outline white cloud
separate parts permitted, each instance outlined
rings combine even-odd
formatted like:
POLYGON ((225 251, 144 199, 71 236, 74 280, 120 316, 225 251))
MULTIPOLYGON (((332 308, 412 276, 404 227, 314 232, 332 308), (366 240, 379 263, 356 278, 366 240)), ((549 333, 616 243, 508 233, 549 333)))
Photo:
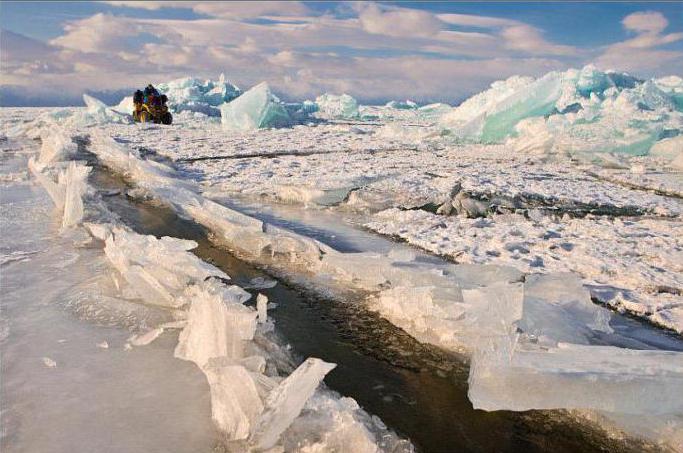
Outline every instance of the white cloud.
POLYGON ((661 13, 657 12, 645 11, 647 12, 639 12, 633 13, 625 17, 622 21, 624 28, 638 32, 661 33, 668 25, 668 21, 661 13))
POLYGON ((494 28, 517 25, 521 25, 522 23, 517 21, 508 19, 484 16, 457 14, 439 14, 435 16, 440 20, 446 23, 461 26, 485 28, 494 28))
POLYGON ((413 36, 428 37, 433 36, 443 29, 444 23, 438 19, 435 15, 425 11, 403 8, 381 8, 376 4, 372 3, 362 7, 359 14, 359 20, 363 30, 373 34, 378 34, 397 37, 409 37, 413 36))
POLYGON ((241 1, 217 2, 167 1, 104 1, 113 6, 152 10, 158 10, 163 8, 190 9, 197 13, 203 14, 215 17, 232 18, 249 18, 265 16, 290 16, 307 14, 309 10, 302 2, 294 1, 241 1))
MULTIPOLYGON (((515 74, 536 75, 552 70, 581 65, 585 50, 551 42, 543 36, 543 31, 521 21, 485 16, 431 13, 407 8, 372 4, 351 4, 344 15, 313 15, 303 4, 278 2, 246 3, 195 3, 135 2, 131 6, 139 9, 190 8, 209 17, 189 20, 154 19, 100 14, 66 23, 63 34, 48 43, 30 42, 23 51, 17 34, 10 45, 2 41, 2 84, 42 85, 80 92, 87 88, 115 89, 168 80, 180 76, 215 77, 223 71, 240 86, 246 87, 267 79, 274 88, 295 98, 313 97, 324 91, 345 91, 361 98, 372 99, 408 97, 427 100, 454 100, 481 89, 494 80, 515 74), (246 21, 245 17, 269 17, 282 19, 273 21, 246 21)), ((625 18, 622 25, 635 36, 605 49, 600 61, 603 65, 631 70, 636 56, 639 67, 663 67, 671 73, 682 58, 678 52, 658 47, 682 39, 680 33, 664 34, 667 20, 657 13, 639 13, 625 18)))
POLYGON ((113 52, 126 50, 129 46, 126 39, 137 35, 142 32, 141 26, 134 21, 106 14, 98 13, 88 18, 68 23, 64 26, 65 34, 49 42, 54 45, 84 52, 113 52))
POLYGON ((660 12, 634 12, 626 17, 621 21, 625 29, 636 33, 635 37, 626 40, 606 47, 604 51, 596 60, 595 65, 604 69, 618 69, 640 73, 663 74, 683 73, 683 51, 662 49, 659 47, 683 40, 683 33, 662 34, 668 25, 668 21, 660 12))
POLYGON ((552 55, 570 55, 574 54, 578 51, 571 46, 559 45, 551 43, 545 40, 539 30, 528 25, 514 25, 503 29, 501 35, 505 41, 505 45, 508 49, 524 51, 530 54, 539 55, 543 54, 552 55))

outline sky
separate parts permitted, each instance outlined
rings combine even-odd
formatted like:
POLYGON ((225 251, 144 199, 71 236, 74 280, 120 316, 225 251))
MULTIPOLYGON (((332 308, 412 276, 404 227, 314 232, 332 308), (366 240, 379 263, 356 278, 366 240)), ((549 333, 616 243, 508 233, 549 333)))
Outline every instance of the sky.
POLYGON ((422 102, 457 102, 487 87, 491 82, 515 75, 539 76, 547 72, 592 64, 599 68, 626 71, 643 78, 683 74, 683 2, 231 2, 143 1, 67 2, 0 2, 0 7, 0 105, 76 105, 83 92, 100 93, 110 100, 135 87, 185 76, 217 79, 221 73, 243 90, 265 80, 286 100, 310 99, 324 92, 347 93, 364 102, 381 102, 391 99, 410 99, 422 102))

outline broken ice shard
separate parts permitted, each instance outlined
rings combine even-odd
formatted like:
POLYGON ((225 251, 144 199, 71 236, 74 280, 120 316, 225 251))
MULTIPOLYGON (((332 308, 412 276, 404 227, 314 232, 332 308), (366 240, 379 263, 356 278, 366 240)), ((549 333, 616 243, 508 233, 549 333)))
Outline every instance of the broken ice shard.
POLYGON ((212 417, 217 426, 226 436, 229 440, 246 439, 251 431, 253 424, 263 409, 263 405, 258 393, 257 387, 251 373, 243 366, 236 362, 221 360, 212 360, 203 368, 210 386, 212 413, 212 417))
POLYGON ((179 336, 179 341, 175 351, 175 357, 195 362, 202 370, 211 358, 225 357, 239 360, 243 355, 243 341, 253 339, 256 326, 256 311, 242 304, 251 296, 247 292, 236 286, 228 287, 218 282, 207 282, 191 289, 191 296, 192 302, 188 315, 187 324, 179 336))
POLYGON ((265 408, 258 421, 250 437, 251 444, 258 449, 266 450, 274 446, 277 442, 280 436, 300 413, 306 403, 326 374, 337 365, 314 358, 309 358, 275 388, 268 396, 265 402, 265 408))
POLYGON ((64 210, 62 226, 65 228, 73 226, 81 222, 84 214, 84 208, 82 198, 87 188, 86 180, 91 168, 71 161, 62 177, 60 174, 60 186, 62 182, 65 187, 64 210))

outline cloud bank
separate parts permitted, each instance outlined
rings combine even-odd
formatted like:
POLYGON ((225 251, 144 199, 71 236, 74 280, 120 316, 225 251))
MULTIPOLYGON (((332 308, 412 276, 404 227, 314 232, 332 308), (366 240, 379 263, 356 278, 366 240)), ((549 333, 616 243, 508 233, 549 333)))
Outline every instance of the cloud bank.
POLYGON ((40 87, 47 92, 78 95, 87 89, 116 90, 188 75, 216 78, 223 71, 230 80, 246 88, 265 79, 285 98, 297 99, 312 97, 325 91, 347 92, 367 102, 408 97, 423 101, 455 101, 483 88, 492 81, 515 74, 539 75, 550 70, 582 65, 594 60, 599 66, 646 72, 675 72, 683 60, 682 52, 666 49, 667 45, 683 39, 683 33, 665 33, 669 21, 659 12, 640 12, 624 17, 622 25, 633 37, 595 50, 579 48, 547 39, 543 30, 517 20, 479 15, 433 13, 428 11, 373 3, 351 3, 323 12, 311 10, 306 4, 297 2, 142 2, 112 1, 107 3, 128 14, 98 13, 86 18, 65 22, 62 34, 46 43, 3 30, 0 42, 2 57, 1 85, 17 87, 27 86, 40 87), (192 10, 196 18, 184 20, 143 18, 131 13, 131 9, 155 11, 171 8, 192 10))

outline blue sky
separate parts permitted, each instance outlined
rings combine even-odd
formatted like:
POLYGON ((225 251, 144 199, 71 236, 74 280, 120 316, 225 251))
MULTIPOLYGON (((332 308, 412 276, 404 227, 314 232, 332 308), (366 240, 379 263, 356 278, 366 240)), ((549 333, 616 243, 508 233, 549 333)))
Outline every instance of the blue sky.
POLYGON ((64 102, 78 98, 86 86, 90 91, 125 89, 151 81, 158 82, 186 75, 217 78, 221 72, 243 89, 264 79, 288 99, 311 97, 324 91, 343 91, 365 100, 409 98, 425 101, 455 101, 482 89, 495 80, 517 74, 538 76, 548 71, 593 64, 601 68, 623 70, 644 77, 683 73, 683 3, 486 2, 482 3, 424 2, 278 2, 218 3, 188 2, 4 2, 0 3, 1 51, 0 92, 20 96, 29 85, 42 87, 31 90, 32 103, 59 97, 64 102))

